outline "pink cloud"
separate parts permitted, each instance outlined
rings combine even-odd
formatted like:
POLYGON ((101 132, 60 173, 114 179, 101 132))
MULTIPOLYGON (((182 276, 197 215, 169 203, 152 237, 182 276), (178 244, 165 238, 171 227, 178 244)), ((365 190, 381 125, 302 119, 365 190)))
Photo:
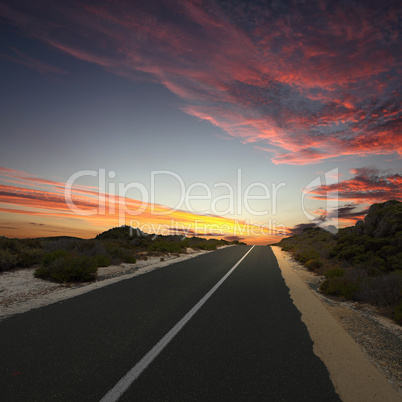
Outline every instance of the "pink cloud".
POLYGON ((72 3, 62 2, 55 6, 44 0, 32 3, 16 0, 13 4, 0 8, 0 14, 23 30, 65 53, 82 60, 99 65, 111 72, 134 80, 145 78, 160 83, 185 101, 182 111, 218 126, 230 136, 269 152, 275 164, 309 164, 350 155, 401 154, 399 93, 395 89, 399 84, 400 68, 398 22, 396 18, 397 2, 390 0, 380 3, 361 2, 357 4, 322 1, 300 2, 292 1, 261 7, 256 4, 228 3, 183 0, 175 5, 153 0, 133 4, 121 1, 108 1, 72 3))
POLYGON ((360 204, 382 202, 392 199, 402 201, 402 175, 398 173, 394 173, 390 171, 382 171, 376 168, 362 168, 352 169, 351 173, 355 175, 350 179, 341 181, 338 183, 319 187, 310 192, 314 195, 310 198, 321 199, 325 199, 327 192, 338 191, 338 196, 341 201, 346 201, 360 204))

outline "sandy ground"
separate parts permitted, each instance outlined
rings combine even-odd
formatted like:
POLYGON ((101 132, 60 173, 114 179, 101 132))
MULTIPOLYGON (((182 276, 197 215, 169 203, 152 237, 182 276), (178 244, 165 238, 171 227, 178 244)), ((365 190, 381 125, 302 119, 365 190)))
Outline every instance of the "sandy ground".
POLYGON ((385 319, 378 316, 373 309, 358 309, 351 303, 335 301, 319 294, 316 290, 321 278, 311 273, 291 258, 290 254, 282 251, 279 247, 272 247, 286 283, 290 290, 290 295, 295 305, 302 314, 302 320, 306 325, 314 344, 314 352, 324 362, 328 369, 335 388, 343 401, 363 401, 402 401, 401 378, 401 361, 402 331, 400 327, 385 319))
POLYGON ((22 313, 27 311, 73 297, 108 285, 123 280, 155 270, 169 265, 173 263, 180 262, 212 251, 195 251, 189 248, 186 254, 177 255, 173 254, 160 257, 148 257, 147 260, 139 260, 134 264, 127 264, 115 265, 98 269, 98 273, 96 281, 82 284, 59 284, 40 279, 33 276, 35 268, 14 269, 0 273, 0 321, 15 314, 22 313))

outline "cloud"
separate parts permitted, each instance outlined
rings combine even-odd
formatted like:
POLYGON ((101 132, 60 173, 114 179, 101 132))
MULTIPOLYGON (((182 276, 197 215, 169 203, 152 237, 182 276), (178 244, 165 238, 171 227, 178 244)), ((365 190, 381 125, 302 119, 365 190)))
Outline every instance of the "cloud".
POLYGON ((383 202, 392 199, 402 201, 402 175, 388 170, 381 170, 374 167, 365 167, 361 168, 352 169, 351 173, 355 175, 351 179, 342 181, 338 183, 318 187, 311 191, 311 198, 320 199, 325 199, 327 192, 338 191, 338 196, 340 200, 353 202, 358 204, 367 203, 383 202))
POLYGON ((289 235, 291 236, 293 235, 302 233, 305 229, 317 227, 318 226, 314 223, 302 223, 296 225, 292 228, 287 228, 287 233, 291 234, 289 235))
MULTIPOLYGON (((8 186, 0 184, 0 194, 2 203, 9 203, 38 208, 43 208, 45 205, 47 209, 60 210, 69 210, 64 196, 57 193, 52 193, 48 191, 44 191, 33 189, 28 189, 20 187, 8 186)), ((98 201, 88 198, 78 197, 73 194, 73 201, 76 206, 83 209, 91 209, 98 206, 98 201)))
MULTIPOLYGON (((359 220, 363 220, 368 213, 369 207, 361 207, 361 205, 353 203, 348 203, 333 210, 328 212, 323 209, 318 209, 313 213, 319 216, 312 222, 308 223, 302 223, 295 226, 291 228, 287 228, 287 232, 290 236, 302 233, 304 229, 317 227, 326 221, 330 221, 332 219, 338 219, 342 226, 350 226, 355 224, 359 220)), ((322 226, 322 228, 327 230, 332 233, 336 233, 337 231, 336 227, 332 225, 328 225, 326 226, 322 226)))
MULTIPOLYGON (((398 136, 401 130, 400 89, 400 35, 397 14, 399 3, 395 0, 385 0, 381 2, 336 2, 325 0, 271 2, 269 6, 255 1, 218 2, 183 0, 174 4, 155 0, 131 3, 118 0, 114 1, 52 2, 45 0, 30 2, 19 0, 6 4, 0 0, 0 15, 23 31, 78 59, 96 64, 113 73, 135 80, 147 79, 164 85, 183 100, 182 111, 220 127, 227 135, 252 144, 268 154, 276 164, 309 164, 352 155, 402 154, 402 146, 398 136)), ((20 61, 29 63, 24 55, 19 55, 20 61)))
POLYGON ((359 210, 359 205, 352 203, 350 203, 338 208, 336 212, 336 214, 340 220, 345 221, 349 221, 352 223, 357 222, 355 221, 361 220, 367 215, 369 207, 362 209, 364 210, 359 210))
POLYGON ((240 242, 244 240, 244 237, 238 236, 225 236, 224 239, 228 241, 240 241, 240 242))
POLYGON ((190 229, 174 228, 167 228, 170 234, 175 235, 193 236, 196 235, 196 232, 190 229))
POLYGON ((68 72, 58 67, 53 66, 36 59, 32 57, 13 47, 9 46, 9 50, 11 50, 12 54, 6 54, 4 53, 0 54, 1 57, 12 62, 23 65, 40 73, 45 74, 66 75, 70 74, 68 72))
MULTIPOLYGON (((258 224, 251 224, 247 221, 231 219, 214 215, 208 215, 196 214, 181 210, 174 210, 162 205, 146 203, 142 201, 116 195, 104 194, 103 198, 90 186, 78 186, 72 189, 71 196, 75 208, 71 209, 66 200, 64 192, 64 183, 41 178, 19 171, 0 167, 0 176, 21 180, 22 186, 0 184, 0 213, 34 217, 49 218, 53 221, 59 222, 59 226, 68 228, 66 233, 75 234, 85 232, 92 233, 88 237, 107 229, 124 223, 150 233, 174 234, 220 238, 227 236, 236 236, 240 234, 245 234, 250 237, 250 241, 265 241, 266 229, 258 224), (84 211, 89 215, 80 215, 84 211)), ((26 237, 28 232, 32 233, 34 225, 38 229, 42 224, 25 221, 22 237, 26 237)), ((39 230, 49 231, 49 223, 39 230)))

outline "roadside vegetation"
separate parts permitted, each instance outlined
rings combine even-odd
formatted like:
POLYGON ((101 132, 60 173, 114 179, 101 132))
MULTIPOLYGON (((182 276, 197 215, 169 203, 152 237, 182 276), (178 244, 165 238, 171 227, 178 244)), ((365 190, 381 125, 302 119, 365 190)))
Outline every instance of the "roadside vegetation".
POLYGON ((134 264, 139 259, 146 259, 151 256, 159 256, 162 262, 165 255, 186 253, 188 248, 199 250, 215 250, 221 246, 235 244, 244 244, 237 241, 231 242, 225 240, 207 239, 196 237, 188 238, 176 235, 171 236, 151 235, 146 235, 137 229, 125 226, 108 230, 100 234, 93 239, 83 239, 71 237, 57 237, 30 239, 11 239, 4 237, 0 237, 0 271, 16 268, 23 268, 37 266, 34 275, 37 277, 63 283, 68 282, 81 282, 90 281, 96 278, 97 268, 124 263, 134 264))
POLYGON ((394 200, 379 204, 372 204, 364 221, 358 221, 355 226, 340 229, 335 235, 319 227, 305 229, 302 233, 283 239, 277 244, 285 251, 291 252, 294 258, 303 264, 310 270, 325 276, 320 288, 321 292, 351 300, 369 303, 379 307, 385 315, 391 317, 402 326, 402 203, 394 200))

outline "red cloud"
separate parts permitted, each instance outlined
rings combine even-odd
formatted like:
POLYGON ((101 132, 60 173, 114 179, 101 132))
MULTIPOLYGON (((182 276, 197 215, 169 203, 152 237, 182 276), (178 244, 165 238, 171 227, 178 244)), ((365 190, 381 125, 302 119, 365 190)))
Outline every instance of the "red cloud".
POLYGON ((358 168, 351 171, 355 176, 350 179, 329 185, 321 186, 311 191, 311 194, 316 194, 310 198, 321 199, 325 198, 328 192, 338 191, 338 196, 340 200, 351 201, 359 204, 366 203, 383 202, 392 199, 402 201, 402 176, 397 173, 392 173, 388 171, 382 171, 375 168, 358 168))
POLYGON ((111 72, 133 79, 147 78, 161 83, 185 101, 184 111, 220 127, 230 135, 270 152, 274 163, 300 164, 315 163, 331 158, 349 155, 402 154, 400 137, 400 94, 397 90, 400 78, 400 60, 397 11, 400 5, 395 1, 346 3, 326 0, 265 5, 231 2, 219 4, 215 2, 182 0, 180 6, 156 0, 132 3, 117 1, 84 2, 79 3, 59 2, 56 8, 44 0, 28 3, 22 0, 15 0, 12 5, 2 6, 0 14, 24 31, 79 59, 99 65, 111 72))
POLYGON ((359 220, 363 220, 366 215, 367 215, 368 211, 369 208, 365 208, 362 210, 358 210, 358 205, 351 203, 338 208, 337 213, 338 219, 349 224, 353 224, 359 220))

